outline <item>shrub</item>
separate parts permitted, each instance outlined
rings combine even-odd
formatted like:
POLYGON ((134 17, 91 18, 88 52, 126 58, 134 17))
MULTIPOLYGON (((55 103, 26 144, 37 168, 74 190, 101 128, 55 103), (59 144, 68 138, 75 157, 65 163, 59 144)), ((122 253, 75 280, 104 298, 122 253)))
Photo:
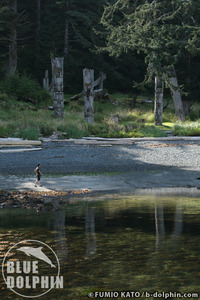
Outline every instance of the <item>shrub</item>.
POLYGON ((138 130, 143 136, 148 137, 165 137, 167 136, 165 132, 154 126, 145 126, 143 127, 142 127, 138 130))
POLYGON ((72 124, 73 125, 69 125, 67 128, 67 138, 72 138, 79 139, 86 135, 87 135, 87 134, 86 130, 78 128, 77 126, 72 124))
POLYGON ((10 133, 10 130, 8 128, 1 126, 0 127, 0 138, 8 137, 10 133))
POLYGON ((68 111, 68 107, 69 108, 75 112, 82 112, 83 111, 83 107, 76 102, 71 101, 68 105, 67 109, 68 111))
POLYGON ((179 125, 175 125, 174 128, 174 134, 178 136, 200 136, 200 122, 196 122, 192 124, 186 124, 188 123, 181 125, 183 124, 179 125))
POLYGON ((38 82, 24 75, 23 76, 13 75, 0 83, 0 91, 9 95, 15 96, 17 99, 21 100, 25 100, 29 98, 33 100, 34 102, 38 103, 43 102, 47 102, 51 100, 51 96, 46 90, 42 88, 38 82))
POLYGON ((51 136, 54 130, 54 129, 53 125, 47 123, 47 124, 45 123, 43 123, 39 125, 40 131, 41 134, 45 137, 51 136))
POLYGON ((96 123, 98 124, 88 124, 88 129, 90 134, 93 135, 97 136, 100 135, 102 136, 102 134, 105 138, 106 133, 107 135, 109 131, 108 126, 108 125, 104 123, 105 124, 100 124, 96 123))
POLYGON ((17 136, 24 139, 33 140, 38 140, 39 136, 39 131, 38 129, 34 127, 29 127, 31 128, 23 129, 19 130, 17 136))
POLYGON ((200 112, 198 107, 194 107, 196 108, 191 111, 189 116, 191 121, 195 121, 199 119, 199 116, 200 112))
POLYGON ((57 131, 63 132, 67 132, 68 128, 67 125, 61 124, 57 126, 57 131))
POLYGON ((0 104, 9 102, 11 99, 12 98, 5 93, 0 93, 0 104))
POLYGON ((4 93, 0 93, 0 109, 9 110, 13 108, 13 100, 17 100, 15 99, 11 96, 8 95, 4 93))

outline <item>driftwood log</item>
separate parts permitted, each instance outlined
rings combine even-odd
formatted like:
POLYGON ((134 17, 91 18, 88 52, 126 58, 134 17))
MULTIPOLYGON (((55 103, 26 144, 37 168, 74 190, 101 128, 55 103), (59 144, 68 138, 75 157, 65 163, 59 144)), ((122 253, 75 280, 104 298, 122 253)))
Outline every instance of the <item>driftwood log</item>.
MULTIPOLYGON (((103 93, 105 92, 101 89, 97 90, 94 90, 94 100, 98 99, 102 99, 107 100, 109 99, 109 94, 107 93, 103 93)), ((75 95, 70 98, 71 101, 77 101, 85 94, 82 92, 80 93, 75 95)), ((68 102, 64 103, 67 104, 67 103, 68 102)))
POLYGON ((80 99, 83 95, 83 92, 80 93, 75 95, 70 98, 71 101, 76 101, 80 99))

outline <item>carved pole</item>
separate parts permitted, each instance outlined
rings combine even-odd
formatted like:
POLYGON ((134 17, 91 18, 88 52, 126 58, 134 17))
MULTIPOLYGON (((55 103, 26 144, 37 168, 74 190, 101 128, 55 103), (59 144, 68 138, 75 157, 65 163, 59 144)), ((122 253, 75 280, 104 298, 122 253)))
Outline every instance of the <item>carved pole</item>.
POLYGON ((175 107, 175 111, 178 117, 181 122, 185 122, 185 115, 183 107, 182 99, 181 95, 177 78, 176 73, 174 66, 171 66, 171 68, 169 72, 169 83, 171 92, 175 107))
POLYGON ((162 79, 157 76, 155 78, 155 97, 154 106, 155 124, 157 126, 162 125, 163 106, 163 97, 164 83, 162 79))
POLYGON ((63 118, 64 112, 64 103, 63 84, 63 65, 64 59, 63 57, 61 58, 56 57, 54 60, 52 57, 51 61, 52 69, 52 87, 54 102, 54 117, 57 118, 63 118))
POLYGON ((94 99, 94 70, 85 68, 84 70, 83 68, 83 85, 84 103, 84 114, 85 120, 89 123, 93 124, 94 122, 94 109, 93 105, 94 99))

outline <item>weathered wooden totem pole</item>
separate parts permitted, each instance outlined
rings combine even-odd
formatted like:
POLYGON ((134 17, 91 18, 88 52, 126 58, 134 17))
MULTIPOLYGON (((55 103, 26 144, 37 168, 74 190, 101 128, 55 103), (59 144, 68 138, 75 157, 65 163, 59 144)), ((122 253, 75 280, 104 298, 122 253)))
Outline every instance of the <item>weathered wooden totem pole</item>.
POLYGON ((63 84, 63 65, 64 59, 63 57, 59 58, 57 57, 53 59, 51 59, 52 71, 52 81, 51 86, 52 84, 52 90, 54 101, 54 117, 57 118, 63 118, 64 112, 64 103, 63 84))
POLYGON ((94 122, 94 70, 85 68, 84 70, 83 68, 83 86, 84 104, 84 115, 86 122, 93 124, 94 122))
POLYGON ((163 97, 164 87, 164 83, 163 79, 157 76, 155 78, 155 96, 154 107, 155 125, 157 126, 162 125, 163 116, 163 97))
POLYGON ((95 96, 100 95, 102 96, 103 90, 103 82, 106 78, 106 74, 105 74, 102 72, 99 73, 99 77, 94 81, 94 70, 85 68, 84 70, 83 68, 83 85, 84 105, 84 115, 86 122, 93 124, 94 122, 94 100, 95 96), (100 89, 94 89, 97 85, 99 88, 100 89))

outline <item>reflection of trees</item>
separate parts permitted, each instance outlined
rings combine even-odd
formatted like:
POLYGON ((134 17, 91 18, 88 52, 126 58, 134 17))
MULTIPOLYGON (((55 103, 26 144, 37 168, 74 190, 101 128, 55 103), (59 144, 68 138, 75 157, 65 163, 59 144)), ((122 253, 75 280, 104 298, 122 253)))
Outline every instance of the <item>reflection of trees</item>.
POLYGON ((55 236, 56 248, 56 252, 58 256, 60 261, 64 261, 63 262, 67 260, 67 248, 65 230, 65 212, 63 209, 62 211, 58 211, 54 212, 54 224, 55 236))
POLYGON ((180 235, 182 231, 183 223, 183 210, 181 202, 180 204, 179 202, 176 206, 175 217, 174 230, 172 234, 172 238, 174 241, 177 240, 180 235))
MULTIPOLYGON (((156 249, 158 249, 160 243, 165 241, 165 230, 164 217, 163 202, 159 202, 159 204, 155 203, 155 218, 156 238, 156 249)), ((182 205, 179 201, 177 204, 176 202, 176 210, 174 216, 174 229, 171 235, 171 240, 174 242, 178 239, 182 231, 183 223, 183 210, 182 205)))
POLYGON ((87 206, 85 214, 85 230, 87 245, 86 251, 86 255, 89 259, 90 258, 95 255, 96 251, 96 242, 95 225, 95 208, 93 207, 89 207, 87 206))
POLYGON ((163 206, 163 202, 160 202, 158 207, 156 202, 155 207, 155 219, 156 235, 156 248, 158 248, 159 243, 165 239, 165 232, 164 217, 163 206))

